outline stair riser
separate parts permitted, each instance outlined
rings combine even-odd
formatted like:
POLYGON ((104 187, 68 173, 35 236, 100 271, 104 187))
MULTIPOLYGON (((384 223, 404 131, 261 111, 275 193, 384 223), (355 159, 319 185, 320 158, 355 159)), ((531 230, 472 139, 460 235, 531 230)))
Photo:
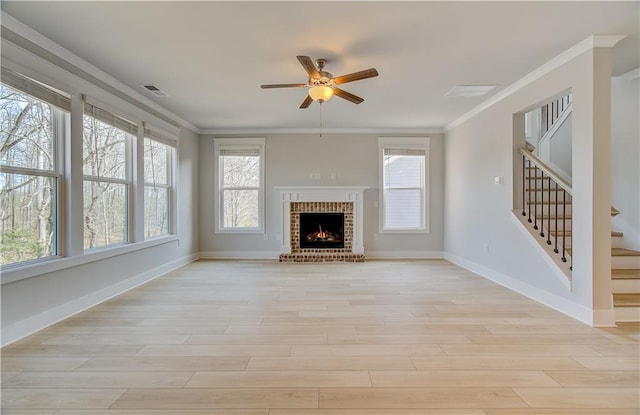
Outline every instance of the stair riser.
POLYGON ((640 256, 612 256, 612 269, 640 269, 640 256))
POLYGON ((640 279, 617 279, 612 281, 612 293, 640 293, 640 279))
POLYGON ((612 237, 611 242, 612 240, 612 248, 619 248, 623 247, 623 242, 622 237, 612 237))
POLYGON ((615 314, 616 322, 640 322, 640 307, 615 307, 614 310, 615 314))

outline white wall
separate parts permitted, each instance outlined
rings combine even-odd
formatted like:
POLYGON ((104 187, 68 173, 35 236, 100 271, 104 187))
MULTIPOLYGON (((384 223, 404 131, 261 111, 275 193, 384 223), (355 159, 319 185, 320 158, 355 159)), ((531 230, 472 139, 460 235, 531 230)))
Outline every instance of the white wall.
POLYGON ((549 138, 550 142, 550 166, 558 170, 563 176, 563 178, 571 180, 572 174, 572 114, 569 114, 562 124, 559 127, 553 136, 549 138))
POLYGON ((612 219, 613 229, 624 233, 623 240, 623 246, 640 251, 640 130, 639 126, 640 110, 639 100, 640 90, 640 78, 629 80, 624 77, 613 77, 612 82, 612 205, 622 213, 612 219))
MULTIPOLYGON (((1 288, 1 303, 2 345, 7 344, 69 316, 121 292, 195 259, 198 251, 198 165, 199 136, 186 128, 169 127, 178 134, 177 189, 177 235, 152 242, 147 241, 97 253, 83 254, 82 249, 66 258, 10 271, 3 270, 3 284, 1 288)), ((166 119, 159 119, 132 104, 63 69, 15 45, 2 40, 2 56, 3 64, 70 94, 75 103, 83 93, 104 103, 129 119, 139 121, 144 120, 162 128, 168 127, 166 119)), ((82 244, 82 236, 75 231, 80 227, 70 227, 65 233, 82 244)), ((104 82, 113 82, 105 76, 104 82)), ((95 74, 102 76, 100 71, 96 69, 95 74)))
POLYGON ((365 254, 369 257, 420 257, 441 256, 443 247, 443 138, 441 134, 431 134, 430 175, 430 218, 431 232, 427 234, 380 234, 377 241, 373 236, 378 233, 378 210, 375 204, 378 200, 378 136, 374 134, 325 134, 320 139, 319 134, 266 134, 265 171, 266 227, 267 241, 263 235, 223 235, 214 233, 213 210, 214 197, 213 136, 203 136, 200 145, 201 164, 200 169, 200 248, 204 255, 210 257, 250 257, 277 258, 279 251, 278 230, 280 226, 278 193, 274 186, 370 186, 365 192, 364 215, 364 240, 365 254), (310 177, 310 173, 321 173, 321 179, 313 181, 310 177), (331 180, 332 172, 337 176, 331 180))
POLYGON ((608 109, 608 99, 601 99, 600 94, 607 92, 600 81, 606 76, 610 77, 608 49, 596 48, 583 53, 548 73, 534 80, 445 134, 445 255, 458 263, 588 323, 593 323, 594 308, 602 307, 608 314, 610 301, 611 293, 606 276, 593 277, 597 274, 604 274, 611 261, 605 244, 610 243, 607 226, 609 220, 602 211, 608 200, 608 186, 597 183, 600 176, 608 177, 608 135, 598 131, 610 121, 607 113, 600 119, 601 110, 596 110, 600 99, 608 109), (574 194, 574 257, 582 259, 574 261, 573 280, 571 290, 564 285, 554 268, 534 247, 535 243, 519 222, 513 218, 514 157, 513 146, 514 127, 512 114, 522 113, 570 88, 574 94, 573 119, 574 143, 573 176, 574 194), (504 176, 504 185, 494 185, 494 176, 504 176), (600 135, 604 143, 595 142, 592 137, 600 135), (602 192, 602 199, 592 192, 602 192))

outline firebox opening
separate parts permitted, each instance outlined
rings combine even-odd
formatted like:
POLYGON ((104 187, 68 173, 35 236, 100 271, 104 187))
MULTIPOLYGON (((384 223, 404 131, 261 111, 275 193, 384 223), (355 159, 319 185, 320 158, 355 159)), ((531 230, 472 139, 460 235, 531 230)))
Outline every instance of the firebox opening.
POLYGON ((344 213, 303 213, 300 213, 300 248, 344 248, 344 213))

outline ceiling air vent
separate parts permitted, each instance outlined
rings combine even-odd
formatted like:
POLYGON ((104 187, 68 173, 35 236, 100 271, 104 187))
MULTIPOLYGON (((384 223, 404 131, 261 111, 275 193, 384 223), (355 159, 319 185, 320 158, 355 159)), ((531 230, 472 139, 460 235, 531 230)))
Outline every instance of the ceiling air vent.
POLYGON ((150 85, 146 84, 141 86, 155 95, 160 97, 164 97, 168 96, 168 94, 157 87, 153 85, 150 85))
POLYGON ((496 87, 496 85, 456 85, 447 92, 444 96, 451 97, 480 97, 485 95, 496 87))

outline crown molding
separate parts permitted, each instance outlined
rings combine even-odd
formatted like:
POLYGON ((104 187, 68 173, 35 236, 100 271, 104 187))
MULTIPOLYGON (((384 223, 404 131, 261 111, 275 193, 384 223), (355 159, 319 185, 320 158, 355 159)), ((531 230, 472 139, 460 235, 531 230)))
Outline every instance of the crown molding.
POLYGON ((635 79, 640 78, 640 68, 636 68, 636 69, 630 71, 617 77, 618 78, 624 79, 628 81, 634 80, 635 79))
POLYGON ((442 134, 446 131, 441 128, 407 129, 392 129, 348 128, 267 128, 261 129, 257 128, 255 129, 206 129, 202 130, 201 135, 212 135, 216 136, 231 135, 254 135, 277 134, 374 134, 378 135, 397 134, 405 135, 442 134))
POLYGON ((444 131, 447 132, 467 121, 483 111, 535 81, 548 74, 582 54, 594 48, 610 48, 614 46, 621 40, 627 37, 626 35, 593 35, 580 42, 536 69, 525 76, 497 93, 476 107, 456 119, 444 127, 444 131))
POLYGON ((2 39, 7 41, 62 69, 151 114, 166 122, 175 126, 183 126, 198 134, 202 133, 199 128, 146 97, 58 44, 49 39, 5 12, 1 12, 2 39))

